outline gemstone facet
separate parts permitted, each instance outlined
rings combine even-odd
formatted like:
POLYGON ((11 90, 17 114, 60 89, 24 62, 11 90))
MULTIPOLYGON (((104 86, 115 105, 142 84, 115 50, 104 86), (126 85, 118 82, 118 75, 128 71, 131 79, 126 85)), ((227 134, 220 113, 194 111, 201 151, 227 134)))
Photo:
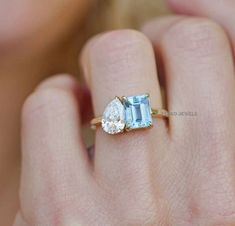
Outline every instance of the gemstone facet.
POLYGON ((124 107, 119 98, 116 97, 116 98, 111 101, 107 106, 103 114, 102 119, 102 127, 104 131, 110 134, 115 134, 120 133, 124 130, 125 126, 125 116, 124 107))
POLYGON ((152 123, 151 108, 150 106, 149 95, 145 94, 145 95, 132 96, 124 97, 124 101, 123 102, 125 110, 126 129, 128 130, 151 127, 152 123))

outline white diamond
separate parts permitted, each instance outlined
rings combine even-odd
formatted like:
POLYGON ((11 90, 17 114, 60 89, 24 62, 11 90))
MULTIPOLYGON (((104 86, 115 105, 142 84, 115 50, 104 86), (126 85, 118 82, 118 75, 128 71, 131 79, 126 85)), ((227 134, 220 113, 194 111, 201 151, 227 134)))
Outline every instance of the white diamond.
POLYGON ((103 114, 102 119, 102 127, 104 131, 110 134, 115 134, 119 133, 123 131, 125 126, 125 118, 124 107, 120 100, 117 98, 116 98, 110 102, 107 106, 103 114))

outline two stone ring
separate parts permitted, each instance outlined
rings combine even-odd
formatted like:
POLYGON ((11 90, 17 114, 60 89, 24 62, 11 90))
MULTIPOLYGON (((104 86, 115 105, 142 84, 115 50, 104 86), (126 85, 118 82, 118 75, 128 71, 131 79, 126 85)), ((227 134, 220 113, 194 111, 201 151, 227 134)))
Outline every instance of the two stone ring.
POLYGON ((153 117, 168 117, 169 113, 163 109, 157 109, 151 108, 150 102, 150 98, 149 94, 139 95, 131 96, 115 97, 107 106, 104 111, 103 116, 95 118, 91 120, 91 125, 94 129, 100 124, 105 132, 109 134, 116 134, 126 132, 133 130, 148 128, 152 127, 153 123, 153 117))

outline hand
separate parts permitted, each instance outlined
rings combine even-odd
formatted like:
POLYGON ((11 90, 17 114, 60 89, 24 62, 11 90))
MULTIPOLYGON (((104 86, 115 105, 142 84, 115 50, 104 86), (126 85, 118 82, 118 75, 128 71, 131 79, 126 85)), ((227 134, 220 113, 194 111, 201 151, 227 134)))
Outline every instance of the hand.
MULTIPOLYGON (((28 99, 23 107, 22 126, 22 149, 23 155, 21 193, 21 208, 15 222, 15 226, 97 226, 153 225, 190 226, 235 225, 235 179, 234 172, 235 160, 234 156, 235 144, 234 137, 235 93, 234 66, 231 49, 226 34, 218 25, 205 19, 174 17, 155 21, 145 26, 144 32, 152 39, 157 56, 160 77, 166 89, 166 99, 167 107, 170 112, 192 111, 198 113, 194 116, 171 116, 168 123, 162 119, 154 120, 154 127, 148 130, 131 132, 115 136, 108 135, 98 128, 96 134, 94 159, 90 160, 82 141, 80 117, 78 111, 80 104, 74 92, 78 84, 70 78, 58 77, 44 82, 28 99)), ((109 101, 115 96, 146 93, 150 93, 152 107, 161 108, 163 104, 156 69, 155 59, 151 43, 142 33, 129 30, 120 30, 106 33, 93 38, 84 49, 81 60, 87 82, 91 89, 95 115, 100 115, 109 101)))

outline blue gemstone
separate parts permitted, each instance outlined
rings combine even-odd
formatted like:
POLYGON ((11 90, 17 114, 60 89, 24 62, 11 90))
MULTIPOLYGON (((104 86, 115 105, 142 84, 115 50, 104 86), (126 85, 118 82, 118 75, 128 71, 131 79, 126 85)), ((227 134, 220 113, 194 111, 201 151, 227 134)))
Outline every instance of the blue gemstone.
POLYGON ((129 96, 125 98, 123 103, 125 108, 125 112, 126 128, 131 130, 132 129, 146 128, 152 125, 152 122, 151 109, 148 95, 140 95, 136 96, 129 96))

